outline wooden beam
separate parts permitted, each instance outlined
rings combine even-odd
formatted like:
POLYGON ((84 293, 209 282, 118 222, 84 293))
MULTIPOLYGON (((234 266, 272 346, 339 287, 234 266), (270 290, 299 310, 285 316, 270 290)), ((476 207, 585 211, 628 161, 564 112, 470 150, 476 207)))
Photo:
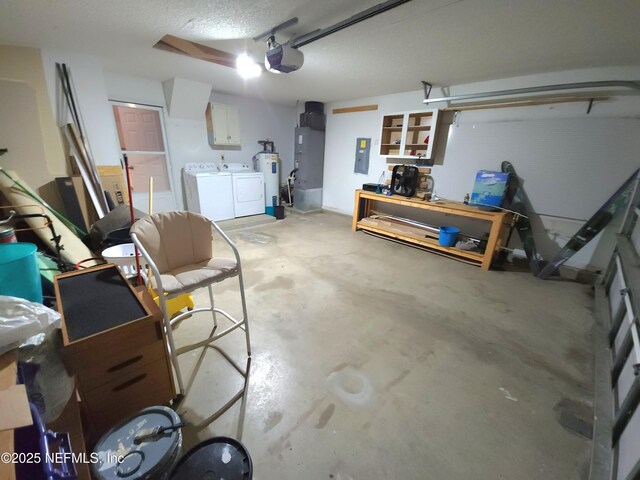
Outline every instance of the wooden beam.
POLYGON ((170 35, 165 35, 152 47, 157 49, 185 55, 194 58, 229 67, 236 68, 236 56, 227 52, 223 51, 184 39, 170 35))
POLYGON ((525 100, 515 100, 485 104, 461 104, 442 109, 442 111, 462 111, 475 110, 518 107, 529 106, 537 106, 550 104, 567 103, 598 101, 605 101, 610 98, 606 96, 564 96, 566 97, 544 98, 525 100))
MULTIPOLYGON (((431 168, 429 167, 417 167, 420 174, 430 174, 431 172, 431 168)), ((395 165, 388 165, 388 171, 393 171, 395 165)), ((399 165, 403 165, 405 164, 401 164, 399 165)), ((408 165, 412 166, 411 164, 408 165)))
POLYGON ((333 109, 332 113, 335 114, 350 113, 354 112, 369 111, 373 111, 378 109, 378 105, 374 105, 368 105, 352 107, 333 109))

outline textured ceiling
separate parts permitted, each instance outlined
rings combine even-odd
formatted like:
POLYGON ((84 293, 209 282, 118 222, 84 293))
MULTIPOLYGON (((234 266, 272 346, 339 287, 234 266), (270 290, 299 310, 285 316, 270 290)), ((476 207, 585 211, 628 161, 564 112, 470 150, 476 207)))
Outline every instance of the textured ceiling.
POLYGON ((234 53, 246 50, 261 58, 267 48, 263 42, 256 43, 250 38, 294 16, 301 21, 277 37, 279 41, 330 25, 377 4, 382 0, 179 0, 56 0, 1 0, 0 5, 0 43, 58 49, 93 54, 100 58, 105 71, 131 76, 160 80, 178 77, 210 83, 216 91, 254 96, 278 103, 291 104, 298 100, 336 101, 420 89, 420 79, 442 86, 550 71, 609 66, 640 65, 640 2, 636 0, 415 0, 303 47, 305 63, 301 70, 287 75, 265 73, 258 78, 243 82, 232 69, 153 49, 152 44, 168 33, 234 53))

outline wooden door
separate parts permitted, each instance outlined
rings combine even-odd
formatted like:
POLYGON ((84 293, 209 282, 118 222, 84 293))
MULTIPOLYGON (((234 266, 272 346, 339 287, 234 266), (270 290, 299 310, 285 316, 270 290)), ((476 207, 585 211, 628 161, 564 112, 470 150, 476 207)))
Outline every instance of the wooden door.
POLYGON ((133 195, 133 202, 135 207, 143 211, 147 211, 149 202, 149 178, 153 176, 153 212, 173 210, 177 207, 172 190, 171 170, 166 148, 164 129, 160 108, 145 107, 129 104, 120 104, 114 103, 113 108, 121 150, 128 155, 133 195))

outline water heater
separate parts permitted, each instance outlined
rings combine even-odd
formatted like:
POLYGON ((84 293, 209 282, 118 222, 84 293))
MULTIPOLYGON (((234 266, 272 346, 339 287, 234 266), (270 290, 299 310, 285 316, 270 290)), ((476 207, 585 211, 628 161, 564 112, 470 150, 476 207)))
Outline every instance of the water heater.
POLYGON ((262 172, 264 174, 265 196, 265 213, 269 215, 275 216, 275 207, 279 205, 279 173, 280 169, 279 162, 279 155, 276 153, 269 153, 261 152, 256 155, 258 171, 262 172))

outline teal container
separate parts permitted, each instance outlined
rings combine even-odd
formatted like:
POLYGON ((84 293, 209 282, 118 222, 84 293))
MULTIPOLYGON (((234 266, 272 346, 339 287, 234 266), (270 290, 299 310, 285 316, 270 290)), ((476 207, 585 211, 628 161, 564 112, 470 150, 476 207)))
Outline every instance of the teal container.
POLYGON ((10 243, 8 244, 0 244, 0 295, 18 297, 26 299, 33 302, 43 303, 42 285, 36 259, 36 245, 29 243, 10 243))
POLYGON ((439 234, 439 242, 441 246, 451 247, 455 246, 460 231, 458 228, 450 226, 441 226, 439 234))

